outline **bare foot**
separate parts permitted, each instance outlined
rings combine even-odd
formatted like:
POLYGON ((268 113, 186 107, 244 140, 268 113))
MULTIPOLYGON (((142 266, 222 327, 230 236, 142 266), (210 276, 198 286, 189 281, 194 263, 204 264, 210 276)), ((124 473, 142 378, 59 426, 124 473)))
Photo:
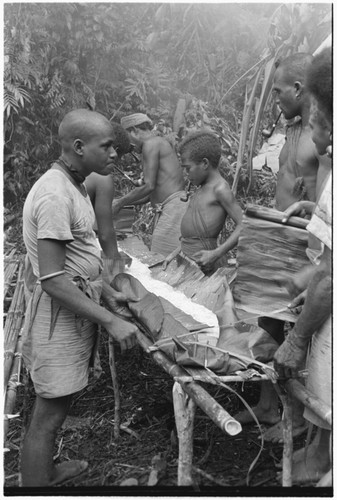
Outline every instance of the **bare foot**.
POLYGON ((64 462, 54 467, 53 476, 54 476, 50 484, 52 486, 63 482, 77 476, 86 470, 88 466, 88 462, 81 460, 72 460, 70 461, 64 462))
MULTIPOLYGON (((275 425, 264 432, 263 436, 265 441, 275 443, 283 443, 283 423, 280 421, 275 425)), ((298 436, 305 432, 308 428, 308 425, 305 423, 301 424, 297 424, 293 423, 293 438, 298 436)))
MULTIPOLYGON (((262 423, 275 424, 280 421, 280 417, 277 409, 264 409, 259 406, 257 406, 252 408, 252 409, 258 421, 262 423)), ((255 422, 250 412, 246 409, 236 414, 233 418, 242 424, 246 424, 248 423, 255 422)))
MULTIPOLYGON (((310 484, 317 483, 326 476, 329 471, 329 460, 322 460, 321 456, 313 456, 311 457, 307 457, 306 461, 301 461, 293 463, 292 476, 292 481, 293 485, 310 484)), ((281 483, 282 479, 282 472, 277 474, 277 478, 281 483)))

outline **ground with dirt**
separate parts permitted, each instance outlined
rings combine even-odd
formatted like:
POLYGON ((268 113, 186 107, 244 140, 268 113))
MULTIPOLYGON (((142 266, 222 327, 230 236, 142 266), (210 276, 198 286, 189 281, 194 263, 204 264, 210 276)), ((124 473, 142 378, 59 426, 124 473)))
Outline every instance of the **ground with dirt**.
MULTIPOLYGON (((64 494, 70 494, 79 489, 84 492, 102 494, 122 489, 123 494, 130 491, 130 485, 137 484, 137 495, 149 490, 155 494, 175 494, 177 490, 177 469, 178 447, 172 399, 172 379, 138 346, 122 355, 115 346, 116 364, 120 386, 122 428, 119 439, 114 439, 114 396, 108 361, 108 342, 103 338, 101 352, 103 373, 98 380, 92 380, 89 387, 74 397, 69 417, 58 437, 55 450, 56 461, 80 458, 89 461, 89 469, 79 477, 58 488, 64 494), (148 484, 154 468, 157 472, 155 484, 149 489, 148 484), (153 464, 159 459, 160 467, 153 464)), ((196 413, 194 435, 194 492, 209 494, 216 492, 224 494, 245 494, 248 470, 260 448, 260 432, 255 424, 245 426, 242 433, 232 437, 225 434, 198 408, 196 413)), ((23 428, 31 409, 34 397, 32 386, 27 383, 19 389, 16 411, 21 416, 10 422, 7 446, 10 450, 5 453, 5 485, 8 493, 18 486, 19 459, 23 428)), ((282 454, 282 446, 266 444, 259 459, 250 476, 249 489, 254 495, 265 494, 271 489, 280 489, 276 477, 282 454)), ((235 414, 242 406, 237 397, 221 388, 207 385, 207 389, 230 414, 235 414)), ((242 394, 242 384, 232 385, 251 405, 258 399, 258 384, 246 383, 242 394)), ((296 441, 297 447, 303 444, 303 437, 296 441)))

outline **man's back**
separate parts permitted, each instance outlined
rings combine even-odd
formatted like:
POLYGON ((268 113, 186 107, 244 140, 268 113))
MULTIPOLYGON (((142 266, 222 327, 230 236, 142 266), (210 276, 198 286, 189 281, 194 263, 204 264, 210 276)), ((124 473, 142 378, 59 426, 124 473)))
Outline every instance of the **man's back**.
POLYGON ((144 143, 142 149, 144 175, 145 179, 150 171, 156 170, 155 188, 150 195, 150 200, 152 205, 163 202, 174 193, 184 189, 184 185, 183 172, 180 166, 177 156, 168 141, 160 137, 149 137, 144 143), (157 170, 155 167, 154 163, 157 163, 157 170))

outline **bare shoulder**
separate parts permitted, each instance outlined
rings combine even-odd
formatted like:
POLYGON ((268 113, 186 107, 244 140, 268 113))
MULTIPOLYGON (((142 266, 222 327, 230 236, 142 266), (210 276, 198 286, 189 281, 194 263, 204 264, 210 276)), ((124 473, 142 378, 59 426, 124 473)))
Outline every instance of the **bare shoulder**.
POLYGON ((227 181, 223 178, 221 178, 220 182, 216 183, 216 184, 214 187, 214 192, 217 198, 220 197, 232 197, 233 195, 230 187, 227 181))
POLYGON ((161 152, 162 153, 166 153, 172 151, 172 147, 171 146, 167 140, 159 136, 153 136, 146 140, 143 145, 142 152, 146 154, 161 152))

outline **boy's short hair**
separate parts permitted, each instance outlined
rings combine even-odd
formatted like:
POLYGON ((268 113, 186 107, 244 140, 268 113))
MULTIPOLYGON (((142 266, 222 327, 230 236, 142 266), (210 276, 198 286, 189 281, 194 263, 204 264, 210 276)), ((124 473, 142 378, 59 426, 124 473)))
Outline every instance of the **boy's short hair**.
POLYGON ((323 112, 327 115, 327 119, 332 123, 333 97, 332 70, 332 52, 331 48, 327 48, 315 56, 311 65, 308 69, 306 77, 306 83, 309 93, 315 98, 323 112))
POLYGON ((292 84, 297 80, 304 83, 308 67, 311 65, 313 58, 312 54, 302 52, 300 53, 296 53, 283 59, 278 59, 275 63, 275 67, 282 70, 285 79, 288 83, 292 84))
POLYGON ((187 135, 179 145, 179 153, 182 154, 187 150, 192 161, 199 163, 206 157, 209 161, 210 165, 214 168, 217 168, 219 164, 221 156, 221 146, 218 137, 212 132, 208 130, 198 130, 200 131, 193 132, 187 135))
POLYGON ((123 156, 125 154, 129 153, 131 148, 131 145, 129 137, 126 131, 119 123, 115 122, 112 121, 111 124, 113 129, 114 139, 114 148, 116 151, 119 157, 123 156))

